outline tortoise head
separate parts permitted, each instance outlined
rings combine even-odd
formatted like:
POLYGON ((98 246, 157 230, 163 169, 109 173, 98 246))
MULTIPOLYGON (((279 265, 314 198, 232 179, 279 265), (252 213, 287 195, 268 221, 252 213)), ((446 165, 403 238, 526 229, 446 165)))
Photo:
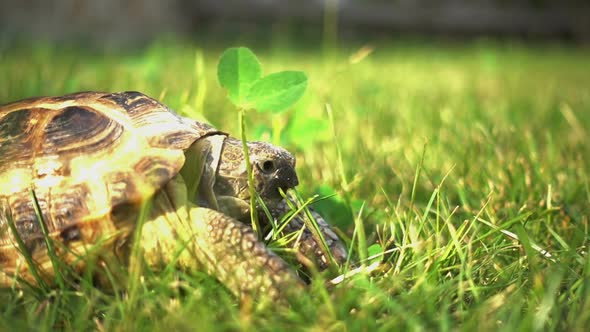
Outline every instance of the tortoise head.
MULTIPOLYGON (((298 179, 295 170, 295 157, 285 149, 263 142, 248 142, 249 159, 251 163, 255 189, 263 199, 272 201, 281 199, 279 188, 285 190, 298 186, 298 179)), ((213 190, 216 196, 234 197, 243 200, 249 199, 248 180, 242 141, 230 137, 225 139, 221 153, 213 190)))

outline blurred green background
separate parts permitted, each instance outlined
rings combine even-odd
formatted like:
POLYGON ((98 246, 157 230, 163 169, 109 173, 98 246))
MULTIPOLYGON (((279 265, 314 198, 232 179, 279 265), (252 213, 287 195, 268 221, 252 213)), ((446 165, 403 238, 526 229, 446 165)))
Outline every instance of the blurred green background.
POLYGON ((292 69, 306 71, 310 82, 304 98, 283 115, 248 113, 248 137, 277 143, 296 153, 302 195, 327 197, 315 206, 339 231, 355 258, 396 246, 393 254, 377 258, 383 265, 377 274, 362 274, 326 292, 321 279, 309 290, 310 305, 274 315, 237 308, 232 300, 206 282, 185 279, 182 293, 170 289, 168 276, 152 276, 140 298, 144 307, 129 306, 124 298, 85 289, 39 301, 17 291, 3 294, 1 324, 4 329, 118 329, 127 330, 167 328, 217 330, 255 329, 434 330, 474 329, 487 330, 583 330, 590 321, 590 262, 587 255, 589 202, 590 61, 588 7, 584 2, 516 1, 169 1, 146 0, 121 3, 75 1, 0 3, 0 104, 36 95, 55 95, 84 90, 138 90, 156 98, 180 113, 205 120, 234 135, 238 133, 237 113, 216 81, 216 63, 224 48, 247 45, 260 57, 265 73, 292 69))

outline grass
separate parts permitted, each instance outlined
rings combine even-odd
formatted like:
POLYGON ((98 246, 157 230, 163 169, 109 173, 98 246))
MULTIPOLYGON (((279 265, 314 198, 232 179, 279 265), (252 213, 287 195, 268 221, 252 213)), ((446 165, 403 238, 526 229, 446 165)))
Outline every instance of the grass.
MULTIPOLYGON (((342 232, 356 259, 393 248, 373 274, 361 273, 326 291, 321 275, 301 297, 301 306, 260 310, 239 305, 207 275, 169 270, 156 274, 147 270, 131 296, 125 292, 110 293, 88 285, 54 290, 41 299, 28 290, 5 290, 0 293, 0 330, 164 330, 362 330, 583 330, 590 322, 590 259, 588 255, 590 190, 589 184, 590 152, 587 144, 590 133, 590 50, 568 46, 492 42, 448 43, 397 42, 377 44, 373 53, 350 46, 327 57, 320 51, 290 47, 254 48, 269 72, 288 69, 305 70, 311 81, 304 100, 286 114, 274 119, 270 115, 248 114, 248 138, 275 141, 297 154, 302 196, 337 194, 315 205, 342 232)), ((138 90, 156 97, 177 111, 206 120, 234 134, 239 132, 237 116, 215 81, 215 66, 222 49, 213 45, 164 41, 139 50, 94 53, 87 49, 74 47, 58 48, 40 42, 0 49, 0 103, 37 95, 50 95, 85 90, 138 90)))

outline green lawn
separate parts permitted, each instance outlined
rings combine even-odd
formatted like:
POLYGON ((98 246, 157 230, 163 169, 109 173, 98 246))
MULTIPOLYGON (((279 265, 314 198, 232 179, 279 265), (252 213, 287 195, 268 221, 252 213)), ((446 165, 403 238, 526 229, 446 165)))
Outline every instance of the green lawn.
MULTIPOLYGON (((309 90, 295 108, 274 118, 266 114, 248 114, 248 138, 275 141, 297 154, 302 196, 338 194, 318 203, 317 209, 341 230, 356 260, 379 251, 379 245, 394 250, 383 258, 381 267, 369 275, 361 273, 327 290, 320 275, 297 306, 257 310, 240 305, 214 281, 198 273, 187 275, 174 271, 146 275, 137 290, 112 294, 89 286, 46 294, 15 290, 0 291, 0 330, 154 330, 296 330, 354 331, 453 330, 582 330, 590 324, 590 258, 588 254, 590 202, 590 147, 590 49, 502 42, 443 43, 439 42, 398 42, 376 44, 374 51, 363 59, 352 45, 328 56, 312 48, 251 46, 259 56, 266 72, 290 69, 303 70, 309 75, 309 90)), ((76 47, 60 48, 38 43, 0 48, 0 104, 29 96, 62 94, 82 90, 138 90, 157 98, 179 112, 206 119, 221 129, 238 135, 237 114, 216 81, 216 62, 223 48, 206 44, 165 41, 135 51, 94 52, 76 47)))

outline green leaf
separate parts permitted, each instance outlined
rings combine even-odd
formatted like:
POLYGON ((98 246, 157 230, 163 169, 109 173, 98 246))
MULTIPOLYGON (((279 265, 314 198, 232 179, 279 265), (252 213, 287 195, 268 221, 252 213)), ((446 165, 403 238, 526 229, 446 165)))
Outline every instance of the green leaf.
POLYGON ((257 111, 264 112, 270 111, 277 113, 285 110, 291 106, 301 98, 307 86, 307 78, 305 73, 297 71, 285 71, 281 72, 275 73, 266 76, 257 81, 251 86, 250 91, 246 99, 257 111))
POLYGON ((332 224, 344 230, 354 224, 354 216, 343 198, 339 196, 336 190, 330 186, 325 184, 322 184, 313 191, 322 198, 312 204, 316 211, 332 224))
POLYGON ((260 63, 255 55, 250 49, 243 47, 237 48, 229 48, 221 55, 217 69, 218 80, 221 86, 228 90, 228 94, 229 98, 237 107, 244 107, 244 97, 247 95, 251 85, 261 77, 262 71, 260 63))
POLYGON ((379 262, 383 260, 383 252, 384 252, 383 248, 379 243, 378 245, 377 243, 372 245, 367 248, 369 258, 370 257, 372 257, 370 261, 370 263, 379 262))

